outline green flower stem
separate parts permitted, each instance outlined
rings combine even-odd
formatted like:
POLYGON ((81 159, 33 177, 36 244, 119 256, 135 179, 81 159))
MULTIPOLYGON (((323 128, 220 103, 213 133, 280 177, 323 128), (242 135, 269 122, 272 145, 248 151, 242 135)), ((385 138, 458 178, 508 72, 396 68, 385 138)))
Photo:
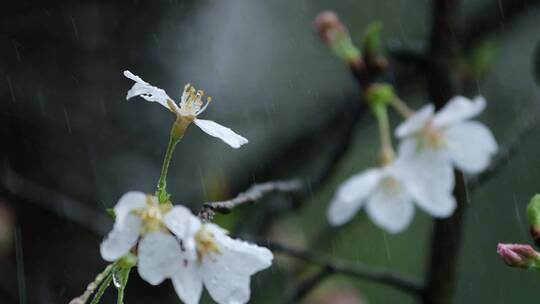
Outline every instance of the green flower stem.
POLYGON ((394 158, 394 152, 391 141, 391 136, 389 120, 386 105, 382 103, 378 103, 373 105, 373 111, 377 119, 378 123, 380 139, 381 147, 381 161, 383 165, 391 162, 394 158))
POLYGON ((112 272, 109 272, 106 276, 106 277, 103 281, 99 287, 90 304, 98 304, 101 298, 106 290, 110 285, 113 279, 113 277, 112 272))
POLYGON ((398 97, 396 97, 392 100, 391 104, 397 112, 398 112, 404 117, 402 118, 407 118, 411 117, 414 113, 414 111, 410 109, 406 103, 398 97))
POLYGON ((161 172, 157 187, 156 195, 160 204, 168 203, 169 199, 169 195, 166 190, 166 182, 168 171, 172 158, 176 146, 184 136, 185 131, 191 122, 193 121, 194 117, 189 117, 177 116, 177 118, 173 125, 171 129, 169 140, 163 163, 161 172))
MULTIPOLYGON (((86 303, 92 294, 98 289, 98 292, 91 303, 98 303, 95 300, 99 291, 105 285, 111 284, 110 283, 106 283, 110 276, 112 280, 112 272, 115 266, 114 262, 113 264, 108 265, 104 270, 95 277, 94 281, 89 284, 88 285, 84 293, 80 296, 72 301, 71 303, 86 303)), ((99 297, 98 300, 99 302, 99 297)))
POLYGON ((126 288, 129 277, 130 271, 131 271, 131 267, 127 267, 129 268, 124 268, 120 269, 120 285, 118 288, 117 304, 123 304, 124 295, 125 289, 126 288))
POLYGON ((169 198, 169 195, 166 190, 166 180, 171 160, 176 146, 179 141, 170 136, 169 141, 164 159, 160 176, 157 187, 156 195, 160 204, 167 202, 169 198))

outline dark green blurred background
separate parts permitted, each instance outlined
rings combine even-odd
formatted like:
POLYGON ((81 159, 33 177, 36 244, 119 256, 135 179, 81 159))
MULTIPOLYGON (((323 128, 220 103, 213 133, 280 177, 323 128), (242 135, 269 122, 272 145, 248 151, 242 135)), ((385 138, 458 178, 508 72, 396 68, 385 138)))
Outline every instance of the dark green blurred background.
MULTIPOLYGON (((7 1, 2 6, 0 45, 0 148, 2 187, 0 194, 0 303, 48 303, 65 303, 79 294, 105 264, 98 253, 101 236, 92 231, 108 231, 112 223, 102 209, 112 207, 123 193, 132 189, 153 193, 173 117, 157 105, 138 100, 125 101, 125 95, 132 83, 121 75, 126 68, 178 98, 186 81, 207 91, 215 100, 203 116, 228 126, 249 139, 250 144, 236 151, 191 127, 177 150, 170 172, 169 189, 175 201, 197 210, 205 201, 232 197, 255 181, 301 177, 310 180, 316 176, 333 145, 333 136, 322 132, 316 142, 298 147, 281 161, 271 162, 305 133, 347 103, 360 102, 360 94, 346 66, 320 42, 313 29, 313 19, 321 10, 334 9, 348 26, 354 41, 360 41, 365 25, 377 20, 383 22, 383 53, 403 49, 424 50, 430 30, 431 0, 327 1, 320 0, 138 1, 54 1, 7 1), (82 217, 84 223, 97 223, 91 229, 61 216, 86 210, 71 210, 69 205, 56 205, 56 200, 38 193, 38 204, 30 187, 13 193, 13 172, 40 186, 73 199, 98 212, 99 218, 82 217)), ((470 196, 455 303, 537 303, 540 275, 506 267, 495 252, 497 242, 529 242, 524 207, 533 193, 540 192, 539 127, 521 145, 519 154, 492 180, 470 196)), ((324 212, 336 186, 353 173, 374 165, 377 158, 377 136, 374 122, 367 114, 358 128, 353 146, 347 153, 337 173, 325 187, 314 193, 306 208, 282 217, 264 232, 274 239, 299 247, 312 244, 314 248, 349 261, 389 268, 420 279, 424 275, 432 220, 419 210, 410 228, 400 235, 389 235, 374 226, 362 213, 351 223, 330 236, 315 239, 327 225, 324 212)), ((514 128, 540 105, 540 89, 534 78, 535 49, 540 41, 538 1, 515 0, 524 8, 512 16, 498 0, 464 1, 464 28, 493 13, 499 21, 469 48, 462 62, 480 66, 483 77, 474 79, 470 95, 483 94, 490 104, 480 119, 489 126, 501 144, 512 138, 514 128)), ((334 275, 306 298, 306 303, 329 303, 333 293, 351 294, 357 303, 412 303, 414 299, 391 288, 334 275)), ((251 303, 280 303, 284 292, 293 285, 289 270, 304 271, 304 263, 279 257, 272 268, 253 277, 251 303)), ((261 204, 286 204, 282 197, 275 196, 216 220, 237 235, 254 235, 253 223, 264 220, 261 204)), ((427 101, 423 78, 402 61, 386 80, 399 82, 398 93, 416 108, 427 101)), ((134 274, 127 290, 126 303, 179 303, 169 281, 156 288, 144 283, 134 274)))

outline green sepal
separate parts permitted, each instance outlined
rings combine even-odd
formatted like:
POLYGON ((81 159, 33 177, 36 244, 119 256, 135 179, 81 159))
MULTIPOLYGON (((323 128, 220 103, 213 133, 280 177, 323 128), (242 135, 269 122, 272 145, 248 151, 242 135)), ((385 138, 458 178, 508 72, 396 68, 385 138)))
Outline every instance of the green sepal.
POLYGON ((111 219, 115 220, 116 218, 116 214, 114 208, 108 208, 104 210, 113 218, 111 219))
POLYGON ((131 268, 137 265, 137 256, 136 256, 130 252, 129 252, 116 261, 115 265, 119 268, 131 268))

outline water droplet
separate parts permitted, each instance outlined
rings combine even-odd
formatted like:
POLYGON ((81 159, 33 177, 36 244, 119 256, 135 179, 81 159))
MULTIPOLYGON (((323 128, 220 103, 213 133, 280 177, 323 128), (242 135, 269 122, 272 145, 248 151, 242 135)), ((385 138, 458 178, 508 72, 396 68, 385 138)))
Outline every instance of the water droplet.
POLYGON ((121 274, 119 270, 118 269, 114 269, 113 272, 113 283, 116 288, 120 288, 121 286, 121 274))

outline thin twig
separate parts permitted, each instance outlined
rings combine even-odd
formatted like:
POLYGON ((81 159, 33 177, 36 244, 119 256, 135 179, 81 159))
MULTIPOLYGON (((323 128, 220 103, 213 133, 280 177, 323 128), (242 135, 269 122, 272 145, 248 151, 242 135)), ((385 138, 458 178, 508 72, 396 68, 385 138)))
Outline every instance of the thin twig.
POLYGON ((233 199, 223 201, 207 202, 203 204, 203 206, 199 212, 199 217, 205 221, 211 221, 215 212, 226 214, 230 213, 233 209, 242 205, 253 203, 260 199, 266 194, 273 192, 291 193, 299 191, 303 185, 301 181, 297 180, 291 180, 287 181, 272 181, 253 185, 247 190, 239 194, 233 199))
POLYGON ((492 160, 491 165, 484 171, 480 174, 472 177, 468 179, 468 187, 471 192, 475 190, 480 186, 487 182, 497 175, 510 161, 519 151, 520 146, 525 138, 534 130, 534 128, 540 119, 540 105, 538 105, 535 110, 528 114, 528 116, 524 119, 520 119, 519 126, 513 128, 511 137, 505 145, 501 145, 498 152, 492 160))
POLYGON ((312 251, 305 249, 292 248, 278 243, 266 240, 259 242, 260 245, 268 247, 272 251, 277 252, 309 262, 320 266, 329 269, 332 273, 345 275, 359 279, 367 280, 389 286, 403 291, 408 293, 419 294, 422 289, 422 284, 418 281, 383 269, 356 263, 353 264, 340 260, 312 251))
POLYGON ((285 302, 293 304, 297 303, 303 299, 305 295, 307 295, 310 291, 314 289, 328 277, 335 272, 331 267, 322 267, 317 273, 299 283, 298 286, 295 286, 285 302))

